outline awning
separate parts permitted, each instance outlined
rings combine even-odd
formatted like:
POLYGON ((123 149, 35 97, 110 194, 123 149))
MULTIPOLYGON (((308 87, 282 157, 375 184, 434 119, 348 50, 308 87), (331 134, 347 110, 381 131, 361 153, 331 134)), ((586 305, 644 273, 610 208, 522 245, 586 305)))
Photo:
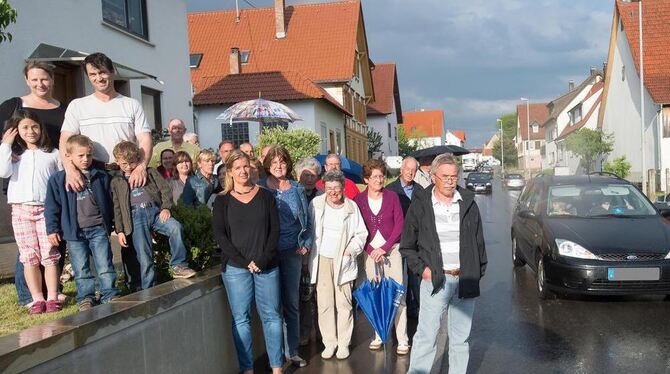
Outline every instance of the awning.
MULTIPOLYGON (((31 53, 27 60, 35 61, 54 62, 67 62, 71 63, 83 61, 89 54, 84 52, 71 50, 42 43, 31 53)), ((124 79, 151 79, 163 84, 163 82, 157 79, 157 77, 141 71, 118 63, 114 63, 117 78, 124 79)))

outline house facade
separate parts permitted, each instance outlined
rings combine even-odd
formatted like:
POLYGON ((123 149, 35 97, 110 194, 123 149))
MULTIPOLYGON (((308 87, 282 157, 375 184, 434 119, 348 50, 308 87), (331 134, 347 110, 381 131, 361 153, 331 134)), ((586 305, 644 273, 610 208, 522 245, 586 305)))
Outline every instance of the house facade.
POLYGON ((372 76, 375 94, 375 100, 367 106, 368 127, 378 133, 382 136, 382 144, 379 152, 385 156, 399 156, 397 130, 398 124, 402 122, 403 115, 401 105, 396 65, 392 63, 379 63, 374 65, 372 72, 372 76))
POLYGON ((567 93, 548 103, 549 118, 543 125, 545 132, 545 153, 542 159, 542 169, 551 169, 560 168, 559 174, 566 174, 573 175, 580 172, 580 159, 567 150, 566 139, 568 135, 581 128, 596 129, 598 115, 602 97, 602 93, 604 85, 601 73, 592 68, 588 77, 576 87, 571 83, 567 93))
POLYGON ((542 168, 542 158, 544 154, 545 138, 545 130, 543 126, 549 116, 547 103, 521 104, 517 105, 517 134, 515 139, 518 155, 518 164, 520 168, 530 172, 540 171, 542 168))
POLYGON ((119 6, 119 2, 110 0, 94 1, 63 0, 58 2, 34 0, 11 0, 10 4, 18 13, 17 22, 9 26, 8 30, 14 37, 11 43, 6 41, 0 45, 0 82, 0 99, 24 95, 28 90, 21 70, 27 59, 51 62, 56 68, 54 94, 58 100, 65 103, 93 92, 81 63, 88 53, 103 52, 115 62, 117 74, 115 84, 117 91, 141 102, 150 125, 157 130, 164 129, 171 118, 181 118, 188 128, 193 128, 191 100, 192 96, 188 64, 188 42, 186 20, 186 2, 182 0, 166 2, 151 0, 129 0, 131 7, 119 6), (36 27, 35 18, 39 15, 48 18, 48 27, 36 27))
POLYGON ((465 136, 465 132, 461 130, 447 130, 445 137, 445 145, 454 145, 464 147, 466 138, 465 136))
POLYGON ((413 112, 403 112, 403 126, 410 143, 418 145, 420 149, 440 145, 444 145, 445 135, 445 127, 444 112, 441 110, 422 110, 413 112))
MULTIPOLYGON (((667 192, 670 170, 670 49, 666 47, 670 31, 670 3, 662 0, 643 1, 643 16, 644 80, 643 89, 644 105, 642 105, 640 86, 640 60, 638 4, 617 0, 614 11, 602 102, 598 123, 605 133, 614 134, 614 150, 608 156, 609 160, 622 156, 626 157, 632 168, 628 180, 641 182, 643 173, 655 170, 660 176, 658 185, 654 184, 667 192), (644 127, 640 114, 644 113, 644 127)), ((644 190, 648 192, 648 186, 644 186, 644 190)))
POLYGON ((260 123, 243 121, 225 124, 215 118, 234 102, 227 101, 232 95, 240 102, 260 97, 282 102, 301 115, 303 120, 290 124, 289 127, 304 127, 312 130, 322 137, 321 152, 336 152, 360 162, 367 160, 367 104, 374 100, 374 93, 368 49, 360 1, 298 5, 286 7, 283 0, 276 0, 273 8, 264 8, 196 13, 188 14, 191 77, 195 93, 194 97, 196 124, 202 147, 215 148, 222 139, 230 139, 237 143, 248 141, 254 143, 262 129, 260 123), (254 75, 273 72, 275 85, 270 86, 254 75), (225 91, 231 85, 244 88, 245 95, 235 95, 225 91), (232 82, 227 77, 232 75, 241 75, 232 82), (213 92, 219 92, 218 98, 213 92))

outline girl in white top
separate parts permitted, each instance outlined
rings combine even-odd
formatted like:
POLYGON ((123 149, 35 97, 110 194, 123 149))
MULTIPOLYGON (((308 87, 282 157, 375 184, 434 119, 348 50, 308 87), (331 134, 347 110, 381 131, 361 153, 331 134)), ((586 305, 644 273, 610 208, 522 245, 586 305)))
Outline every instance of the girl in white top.
POLYGON ((37 116, 28 110, 17 110, 8 122, 0 146, 0 177, 9 179, 7 199, 12 208, 12 224, 15 238, 19 251, 19 258, 24 267, 26 281, 34 302, 30 309, 30 314, 61 311, 61 306, 57 299, 58 273, 58 261, 60 257, 57 247, 51 245, 47 237, 44 215, 44 206, 48 179, 61 168, 58 151, 51 146, 43 124, 41 124, 37 116), (47 289, 47 301, 43 300, 42 277, 39 267, 40 263, 45 269, 45 281, 47 289), (13 157, 19 159, 13 162, 13 157))

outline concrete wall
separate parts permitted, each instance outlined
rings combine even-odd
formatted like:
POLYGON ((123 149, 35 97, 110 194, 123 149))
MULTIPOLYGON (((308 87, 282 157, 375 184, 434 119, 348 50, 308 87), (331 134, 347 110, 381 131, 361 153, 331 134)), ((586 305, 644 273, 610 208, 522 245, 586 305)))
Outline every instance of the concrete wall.
MULTIPOLYGON (((13 373, 85 374, 92 373, 238 373, 238 365, 231 330, 231 315, 225 291, 217 268, 204 271, 194 278, 171 281, 150 289, 123 297, 117 302, 96 307, 91 310, 27 329, 19 333, 0 338, 0 373, 13 373)), ((257 360, 265 352, 258 317, 254 314, 254 347, 257 360)), ((264 368, 264 363, 260 362, 256 365, 264 368)))

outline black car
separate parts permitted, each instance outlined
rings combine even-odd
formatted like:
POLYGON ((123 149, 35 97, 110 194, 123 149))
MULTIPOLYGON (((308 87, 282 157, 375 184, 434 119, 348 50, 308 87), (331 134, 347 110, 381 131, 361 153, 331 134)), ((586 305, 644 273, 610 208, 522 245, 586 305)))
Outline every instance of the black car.
POLYGON ((477 172, 473 172, 468 174, 465 181, 467 189, 471 190, 477 193, 492 193, 492 177, 490 174, 477 172))
POLYGON ((663 219, 670 211, 659 212, 645 196, 630 182, 612 176, 596 175, 568 176, 542 176, 534 177, 522 192, 515 209, 511 231, 513 265, 518 267, 528 264, 536 273, 536 286, 542 299, 552 297, 557 293, 621 295, 638 294, 670 294, 670 221, 663 219))

